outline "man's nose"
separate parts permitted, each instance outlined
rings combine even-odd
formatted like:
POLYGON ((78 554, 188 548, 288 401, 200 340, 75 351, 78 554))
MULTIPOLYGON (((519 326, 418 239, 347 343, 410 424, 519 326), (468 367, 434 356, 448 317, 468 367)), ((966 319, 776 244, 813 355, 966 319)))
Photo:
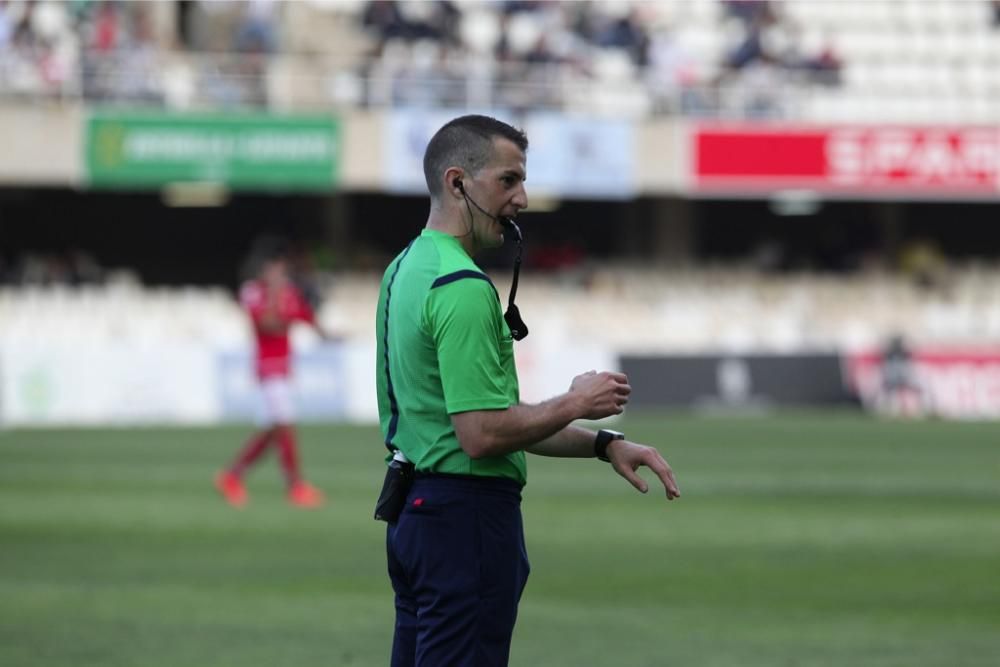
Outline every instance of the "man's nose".
POLYGON ((518 210, 526 209, 528 206, 528 197, 525 189, 522 185, 518 190, 518 191, 512 199, 511 202, 518 210))

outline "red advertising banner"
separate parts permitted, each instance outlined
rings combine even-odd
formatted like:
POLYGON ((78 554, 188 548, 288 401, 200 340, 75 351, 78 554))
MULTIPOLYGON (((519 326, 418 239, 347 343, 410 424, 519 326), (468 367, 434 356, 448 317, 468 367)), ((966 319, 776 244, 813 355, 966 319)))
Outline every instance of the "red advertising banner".
POLYGON ((881 192, 914 195, 996 195, 1000 189, 1000 128, 894 127, 890 126, 784 127, 757 125, 702 125, 695 128, 692 135, 692 182, 699 190, 753 191, 796 188, 876 194, 881 192))
MULTIPOLYGON (((943 350, 918 350, 911 355, 908 382, 918 401, 920 413, 939 417, 961 419, 1000 419, 1000 350, 983 351, 943 350)), ((848 384, 856 393, 864 405, 880 412, 886 402, 886 393, 891 391, 880 352, 851 354, 845 357, 845 374, 848 384)))

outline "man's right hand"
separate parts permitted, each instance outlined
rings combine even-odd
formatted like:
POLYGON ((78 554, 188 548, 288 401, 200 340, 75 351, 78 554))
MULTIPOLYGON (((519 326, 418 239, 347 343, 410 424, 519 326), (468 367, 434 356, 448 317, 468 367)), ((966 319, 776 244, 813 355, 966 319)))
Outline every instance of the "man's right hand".
POLYGON ((597 372, 592 370, 575 377, 572 381, 569 392, 577 398, 582 412, 581 418, 595 420, 622 413, 630 395, 631 391, 626 374, 614 372, 597 372))

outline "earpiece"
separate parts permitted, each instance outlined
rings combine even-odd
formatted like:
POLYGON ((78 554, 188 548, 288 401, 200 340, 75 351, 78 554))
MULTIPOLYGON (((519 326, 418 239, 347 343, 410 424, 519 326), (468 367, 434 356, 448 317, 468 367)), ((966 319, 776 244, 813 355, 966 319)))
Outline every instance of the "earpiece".
POLYGON ((456 178, 452 181, 452 185, 458 189, 463 195, 465 194, 463 182, 460 178, 456 178))

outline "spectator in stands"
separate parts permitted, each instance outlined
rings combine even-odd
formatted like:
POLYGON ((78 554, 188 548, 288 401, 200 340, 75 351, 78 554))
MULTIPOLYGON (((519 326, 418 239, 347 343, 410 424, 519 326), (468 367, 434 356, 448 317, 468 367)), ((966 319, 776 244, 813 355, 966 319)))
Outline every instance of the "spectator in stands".
POLYGON ((789 73, 794 69, 801 69, 814 74, 818 69, 823 72, 815 76, 835 77, 839 72, 839 62, 834 63, 832 51, 818 60, 782 51, 779 45, 786 41, 789 26, 771 2, 758 2, 751 0, 732 0, 724 3, 729 16, 737 17, 739 41, 729 48, 723 59, 721 71, 713 83, 719 93, 720 107, 737 110, 744 116, 752 118, 774 118, 783 115, 784 87, 790 82, 789 73))
POLYGON ((244 53, 256 53, 269 54, 275 52, 277 48, 277 36, 276 31, 277 15, 277 8, 273 0, 249 0, 243 7, 243 12, 234 39, 235 50, 244 53))
POLYGON ((22 285, 46 286, 59 285, 77 286, 85 284, 97 284, 104 280, 104 270, 92 255, 78 247, 62 251, 36 253, 32 251, 18 255, 6 275, 13 284, 22 285))
POLYGON ((77 248, 69 251, 69 260, 72 268, 75 284, 93 284, 100 283, 104 281, 105 270, 98 262, 96 258, 88 252, 82 249, 77 248))
POLYGON ((623 435, 604 430, 598 433, 572 424, 576 419, 598 419, 622 412, 630 391, 624 374, 587 372, 573 379, 568 392, 536 406, 519 403, 513 344, 527 333, 512 309, 504 317, 494 286, 472 259, 481 251, 503 244, 502 216, 512 216, 528 205, 524 187, 527 138, 512 126, 484 116, 465 116, 449 122, 432 137, 423 160, 431 201, 425 230, 385 269, 376 314, 378 404, 384 443, 393 453, 376 515, 388 522, 386 546, 390 577, 395 594, 396 620, 391 662, 394 667, 417 665, 506 665, 519 599, 529 573, 519 504, 526 471, 525 451, 544 456, 601 458, 643 492, 649 487, 634 473, 639 466, 650 466, 664 486, 668 500, 680 496, 671 469, 655 449, 624 440, 623 435))
POLYGON ((122 20, 118 4, 106 0, 98 5, 97 15, 94 21, 92 41, 90 45, 91 49, 102 54, 111 54, 121 45, 122 20))
POLYGON ((120 66, 115 87, 116 99, 142 104, 160 105, 164 101, 160 80, 161 67, 159 47, 155 41, 148 5, 137 4, 132 10, 127 22, 129 29, 123 43, 124 57, 120 59, 120 66))
POLYGON ((460 43, 458 36, 459 25, 461 18, 461 12, 451 0, 438 0, 434 5, 435 11, 433 17, 433 21, 440 39, 450 46, 457 47, 460 43))
POLYGON ((774 64, 780 61, 766 46, 764 39, 764 31, 767 25, 764 19, 758 18, 748 24, 745 34, 739 44, 728 53, 725 62, 726 67, 732 70, 740 70, 754 63, 774 64))
POLYGON ((437 0, 432 3, 411 3, 403 4, 390 0, 376 0, 367 4, 362 16, 363 25, 375 31, 379 41, 376 51, 380 53, 388 41, 398 39, 410 42, 423 39, 427 39, 450 44, 457 44, 457 29, 461 11, 449 0, 437 0))
POLYGON ((393 0, 375 0, 367 4, 361 16, 362 25, 375 33, 377 41, 375 50, 375 54, 381 54, 387 41, 398 38, 404 39, 408 37, 408 31, 406 23, 400 11, 397 3, 393 0))
POLYGON ((262 401, 263 427, 250 438, 228 469, 219 473, 215 480, 216 488, 231 506, 241 508, 248 502, 248 494, 243 482, 244 473, 273 445, 277 446, 287 485, 287 499, 294 507, 315 508, 324 504, 324 496, 318 489, 303 480, 300 470, 290 380, 291 369, 290 328, 297 321, 309 324, 324 338, 330 338, 317 323, 313 310, 290 278, 287 256, 283 248, 271 252, 263 261, 257 278, 244 284, 240 291, 240 302, 252 321, 256 340, 256 367, 262 401))
POLYGON ((32 27, 32 17, 33 5, 24 5, 20 14, 16 12, 14 6, 1 8, 7 25, 4 31, 8 34, 4 40, 6 48, 0 50, 0 69, 8 86, 19 92, 33 92, 41 87, 37 63, 38 41, 32 27))
POLYGON ((626 50, 634 64, 640 67, 648 65, 648 53, 650 42, 650 38, 645 26, 646 24, 637 7, 632 7, 626 15, 611 18, 600 26, 592 36, 593 44, 603 48, 618 48, 626 50))
POLYGON ((722 3, 728 15, 736 18, 743 22, 747 27, 757 24, 768 24, 774 21, 776 17, 772 4, 767 0, 722 0, 722 3))
POLYGON ((841 77, 842 61, 832 45, 828 43, 816 54, 808 57, 802 63, 803 69, 809 74, 812 81, 826 85, 833 86, 841 84, 841 77))
POLYGON ((801 46, 802 32, 798 25, 784 25, 784 31, 788 44, 778 56, 782 66, 790 71, 803 73, 808 81, 819 84, 832 86, 839 85, 841 81, 842 60, 831 40, 827 38, 816 51, 804 51, 801 46))
POLYGON ((713 106, 708 98, 707 82, 700 82, 695 60, 679 41, 674 31, 669 26, 660 26, 651 32, 648 54, 649 62, 645 72, 647 84, 651 93, 654 111, 662 113, 679 113, 687 115, 702 115, 713 106))
POLYGON ((160 105, 163 100, 160 78, 159 46, 155 40, 149 4, 145 3, 123 3, 100 2, 90 14, 82 15, 85 36, 83 54, 83 92, 86 99, 127 101, 134 103, 160 105))
POLYGON ((506 15, 518 12, 534 11, 540 9, 542 4, 539 0, 504 0, 501 4, 502 12, 506 15))

